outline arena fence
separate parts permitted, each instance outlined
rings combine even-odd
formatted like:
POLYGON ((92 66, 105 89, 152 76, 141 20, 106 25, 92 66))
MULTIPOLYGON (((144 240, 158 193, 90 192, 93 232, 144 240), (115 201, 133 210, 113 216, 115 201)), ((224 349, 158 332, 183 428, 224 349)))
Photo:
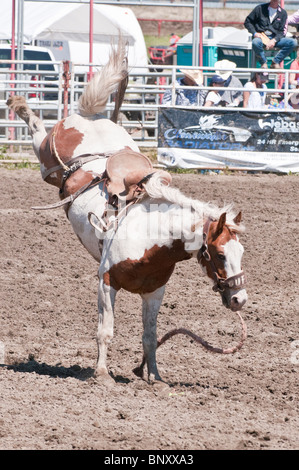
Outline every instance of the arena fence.
MULTIPOLYGON (((46 128, 50 129, 57 121, 77 110, 77 102, 88 81, 89 73, 81 73, 82 67, 89 71, 90 64, 75 64, 67 62, 59 62, 53 63, 55 71, 39 70, 28 70, 31 61, 9 61, 10 69, 2 68, 0 60, 0 145, 21 146, 30 144, 31 140, 26 124, 7 109, 6 101, 11 93, 25 96, 31 108, 44 120, 46 128)), ((169 87, 172 91, 172 103, 170 107, 178 110, 185 108, 175 105, 175 100, 177 87, 175 83, 177 78, 181 73, 176 65, 166 65, 162 63, 158 65, 150 65, 147 71, 136 68, 130 70, 129 83, 122 108, 119 122, 128 131, 141 147, 159 147, 159 138, 161 141, 161 129, 159 125, 159 114, 166 106, 161 104, 163 93, 169 87)), ((289 99, 292 95, 292 106, 297 107, 298 97, 296 91, 288 88, 290 70, 271 70, 269 72, 269 78, 266 103, 272 102, 272 108, 250 110, 246 108, 246 113, 266 113, 271 116, 286 114, 296 121, 299 117, 297 109, 289 108, 289 99), (275 97, 278 93, 283 96, 283 108, 275 106, 275 97)), ((257 68, 247 69, 236 68, 233 73, 241 80, 243 84, 249 80, 253 72, 261 70, 257 68)), ((211 67, 202 68, 204 77, 204 88, 208 91, 212 89, 209 85, 209 79, 216 71, 211 67)), ((245 108, 221 108, 221 113, 237 113, 244 112, 245 108)), ((191 108, 202 112, 219 111, 219 108, 203 108, 198 105, 191 108)), ((107 106, 107 118, 111 116, 114 106, 112 95, 107 106)), ((100 67, 94 66, 93 70, 97 71, 100 67)), ((35 61, 34 66, 38 67, 39 63, 35 61)), ((294 133, 293 140, 298 137, 294 133)))

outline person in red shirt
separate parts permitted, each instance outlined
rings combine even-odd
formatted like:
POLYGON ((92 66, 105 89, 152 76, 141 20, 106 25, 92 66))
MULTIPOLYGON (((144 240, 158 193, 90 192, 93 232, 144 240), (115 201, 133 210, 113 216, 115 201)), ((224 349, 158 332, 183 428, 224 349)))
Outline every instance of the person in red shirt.
MULTIPOLYGON (((290 69, 291 71, 292 69, 292 73, 289 73, 289 77, 288 88, 291 89, 299 88, 299 48, 297 48, 297 55, 296 57, 291 64, 290 69)), ((285 74, 280 74, 279 80, 279 84, 278 88, 284 89, 285 87, 285 74)))
POLYGON ((181 37, 175 34, 176 33, 171 33, 170 40, 170 46, 176 46, 176 44, 180 38, 181 37))

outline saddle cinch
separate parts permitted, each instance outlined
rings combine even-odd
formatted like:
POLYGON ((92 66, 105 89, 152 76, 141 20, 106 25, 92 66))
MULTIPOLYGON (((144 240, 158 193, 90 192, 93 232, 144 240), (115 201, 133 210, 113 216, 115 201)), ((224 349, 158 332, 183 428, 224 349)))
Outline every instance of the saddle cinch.
POLYGON ((117 208, 119 201, 127 203, 139 198, 144 191, 143 184, 156 172, 160 173, 165 184, 168 185, 171 181, 171 175, 164 170, 154 169, 149 158, 142 154, 134 151, 128 147, 125 148, 108 156, 107 157, 106 168, 103 174, 96 177, 92 177, 91 173, 83 171, 81 167, 85 162, 84 156, 73 159, 69 162, 70 168, 64 181, 60 193, 62 200, 56 203, 47 206, 33 207, 31 209, 40 210, 52 209, 71 204, 77 197, 92 186, 99 183, 100 181, 104 181, 108 196, 108 202, 117 208), (71 195, 69 190, 65 192, 66 187, 72 188, 71 195), (89 173, 90 179, 86 184, 86 177, 89 173), (74 178, 74 182, 70 181, 74 178), (71 171, 72 167, 75 170, 71 171))

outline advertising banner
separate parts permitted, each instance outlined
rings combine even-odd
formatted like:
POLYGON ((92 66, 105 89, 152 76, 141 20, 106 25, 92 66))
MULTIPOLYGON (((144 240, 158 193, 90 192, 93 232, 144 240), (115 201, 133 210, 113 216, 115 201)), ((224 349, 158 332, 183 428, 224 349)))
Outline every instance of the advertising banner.
POLYGON ((261 113, 222 109, 215 111, 205 111, 168 108, 160 108, 159 115, 158 162, 167 167, 186 168, 207 168, 214 169, 228 168, 287 173, 292 172, 299 172, 299 113, 261 113))

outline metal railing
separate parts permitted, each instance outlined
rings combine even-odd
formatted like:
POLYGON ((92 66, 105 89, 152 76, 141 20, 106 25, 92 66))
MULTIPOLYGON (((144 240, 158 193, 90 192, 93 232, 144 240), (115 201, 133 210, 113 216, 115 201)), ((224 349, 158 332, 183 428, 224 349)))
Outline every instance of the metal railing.
MULTIPOLYGON (((19 145, 30 144, 31 140, 26 124, 7 109, 6 101, 11 93, 24 96, 30 106, 43 120, 48 130, 58 121, 67 115, 76 112, 78 99, 87 83, 87 73, 78 73, 78 69, 84 65, 87 71, 90 64, 70 64, 70 74, 67 78, 64 67, 65 63, 54 63, 56 71, 12 70, 2 69, 0 60, 0 145, 6 145, 10 144, 19 145)), ((179 71, 178 66, 164 65, 150 65, 147 72, 139 72, 137 68, 130 70, 129 82, 121 111, 119 123, 124 127, 141 146, 157 146, 158 138, 158 112, 160 108, 167 106, 161 104, 163 94, 166 89, 172 89, 172 107, 184 108, 175 104, 176 91, 179 87, 176 82, 177 77, 182 75, 179 71)), ((246 112, 274 113, 279 112, 299 112, 295 109, 289 109, 288 104, 289 96, 295 91, 288 88, 290 70, 268 70, 269 78, 272 88, 265 90, 268 95, 279 93, 284 95, 284 108, 274 108, 246 109, 246 112), (282 90, 277 86, 283 74, 285 86, 282 90)), ((236 68, 233 73, 244 83, 250 79, 251 73, 261 71, 257 68, 236 68)), ((216 72, 212 67, 203 67, 204 82, 203 87, 206 91, 215 90, 214 87, 209 86, 209 78, 216 72)), ((107 119, 111 116, 114 108, 113 97, 109 98, 106 111, 107 119)), ((25 67, 30 65, 30 61, 13 61, 25 67)), ((203 110, 202 106, 196 105, 191 108, 203 110)), ((231 111, 236 110, 240 111, 240 107, 236 108, 227 107, 231 111)), ((218 108, 204 108, 213 110, 218 108)))

